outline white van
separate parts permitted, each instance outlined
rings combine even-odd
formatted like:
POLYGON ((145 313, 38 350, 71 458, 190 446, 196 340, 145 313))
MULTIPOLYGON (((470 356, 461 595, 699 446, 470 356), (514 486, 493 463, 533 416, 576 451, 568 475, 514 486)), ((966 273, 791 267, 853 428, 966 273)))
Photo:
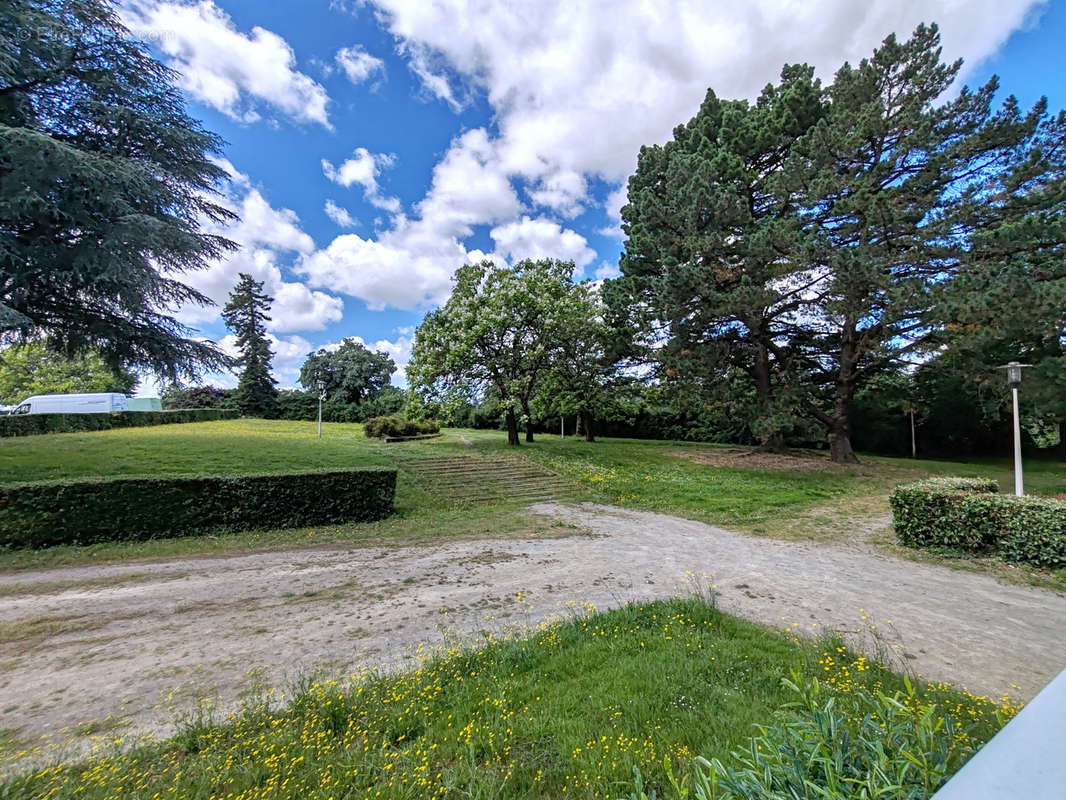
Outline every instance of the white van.
POLYGON ((127 397, 120 393, 94 393, 90 394, 60 394, 32 396, 22 401, 11 414, 80 413, 109 413, 127 410, 127 397))

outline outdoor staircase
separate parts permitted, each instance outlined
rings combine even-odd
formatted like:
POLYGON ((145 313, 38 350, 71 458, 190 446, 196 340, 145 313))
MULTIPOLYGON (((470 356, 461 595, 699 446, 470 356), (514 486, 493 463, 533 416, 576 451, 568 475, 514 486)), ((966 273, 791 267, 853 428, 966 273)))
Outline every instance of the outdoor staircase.
POLYGON ((454 501, 469 502, 496 502, 508 500, 533 502, 566 497, 574 493, 576 488, 573 482, 546 468, 523 459, 501 456, 472 455, 420 457, 403 460, 401 467, 412 474, 421 487, 428 491, 454 501))

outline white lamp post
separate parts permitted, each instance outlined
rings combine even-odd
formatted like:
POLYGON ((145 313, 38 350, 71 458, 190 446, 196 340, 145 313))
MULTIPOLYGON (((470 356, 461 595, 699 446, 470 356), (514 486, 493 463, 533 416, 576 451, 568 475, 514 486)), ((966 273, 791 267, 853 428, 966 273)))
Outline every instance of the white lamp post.
POLYGON ((322 438, 322 404, 325 397, 325 384, 324 380, 320 379, 316 381, 316 386, 319 391, 319 395, 317 425, 317 432, 318 438, 322 438))
POLYGON ((1022 368, 1032 366, 1013 361, 999 367, 1006 370, 1007 379, 1012 391, 1013 409, 1014 466, 1015 476, 1015 494, 1020 497, 1024 495, 1022 464, 1022 454, 1020 428, 1019 399, 1019 387, 1021 382, 1022 368))
POLYGON ((916 439, 916 431, 915 416, 918 409, 915 403, 906 403, 904 406, 904 413, 910 416, 910 425, 912 452, 912 458, 917 458, 916 439))

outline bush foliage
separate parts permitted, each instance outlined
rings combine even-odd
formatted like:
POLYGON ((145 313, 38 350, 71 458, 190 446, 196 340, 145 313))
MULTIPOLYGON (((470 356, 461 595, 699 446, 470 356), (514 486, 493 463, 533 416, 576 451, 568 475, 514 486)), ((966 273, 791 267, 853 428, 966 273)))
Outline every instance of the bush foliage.
MULTIPOLYGON (((948 713, 920 697, 908 682, 905 691, 888 694, 877 690, 857 689, 850 693, 843 705, 838 694, 814 681, 799 681, 784 681, 798 699, 785 707, 781 720, 771 726, 761 726, 747 749, 732 753, 732 764, 697 758, 692 793, 670 774, 673 791, 665 796, 701 800, 787 800, 818 797, 827 800, 918 800, 931 797, 978 749, 988 734, 973 735, 974 722, 961 724, 948 713)), ((638 775, 638 788, 631 800, 648 798, 638 775)))
MULTIPOLYGON (((351 423, 361 423, 374 417, 395 414, 404 407, 404 393, 396 387, 388 386, 374 397, 368 397, 359 402, 346 402, 333 398, 328 398, 322 405, 322 418, 324 422, 351 423)), ((310 391, 292 390, 281 390, 278 396, 278 415, 280 419, 313 421, 317 419, 318 407, 318 394, 310 391)))
POLYGON ((348 470, 344 471, 206 476, 148 476, 19 483, 0 487, 0 547, 17 548, 91 544, 97 542, 147 539, 191 535, 221 529, 283 528, 381 519, 392 513, 396 479, 395 470, 348 470))
POLYGON ((162 405, 166 409, 219 409, 223 408, 236 409, 235 390, 231 389, 223 389, 213 386, 181 387, 172 385, 163 389, 161 396, 162 405))
POLYGON ((367 420, 364 426, 364 432, 367 437, 374 438, 415 436, 438 433, 440 429, 439 424, 433 420, 420 421, 407 419, 399 415, 377 417, 367 420))
POLYGON ((897 537, 901 543, 911 546, 940 546, 972 552, 993 551, 1010 561, 1021 561, 1052 568, 1066 566, 1066 501, 1032 496, 1019 497, 997 494, 998 485, 990 479, 935 478, 897 487, 890 498, 897 537))
POLYGON ((0 417, 0 437, 7 437, 70 432, 108 430, 114 428, 144 427, 166 424, 213 421, 238 418, 239 412, 235 409, 185 409, 147 412, 129 411, 93 414, 31 414, 0 417))

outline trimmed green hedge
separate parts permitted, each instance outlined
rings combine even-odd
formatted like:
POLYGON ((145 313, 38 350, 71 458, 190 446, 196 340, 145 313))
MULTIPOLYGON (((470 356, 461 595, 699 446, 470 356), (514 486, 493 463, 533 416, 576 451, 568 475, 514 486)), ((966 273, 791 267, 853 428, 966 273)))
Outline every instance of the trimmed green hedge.
POLYGON ((997 495, 998 485, 989 479, 939 478, 896 487, 890 498, 897 538, 903 544, 911 546, 941 546, 973 552, 992 551, 1011 561, 1020 561, 1053 568, 1066 566, 1066 501, 1035 496, 997 495))
POLYGON ((0 437, 10 437, 54 433, 105 430, 115 428, 140 427, 166 424, 210 421, 239 418, 239 411, 232 409, 184 409, 147 412, 127 411, 111 413, 77 414, 29 414, 0 417, 0 437))
POLYGON ((413 436, 439 433, 440 427, 435 420, 420 421, 410 420, 398 415, 376 417, 367 420, 364 425, 364 433, 366 437, 375 438, 413 436))
POLYGON ((214 530, 231 530, 283 528, 381 519, 392 514, 397 471, 384 469, 242 475, 195 476, 151 476, 49 481, 0 486, 0 548, 37 548, 64 544, 81 545, 107 541, 139 540, 200 534, 214 530))

